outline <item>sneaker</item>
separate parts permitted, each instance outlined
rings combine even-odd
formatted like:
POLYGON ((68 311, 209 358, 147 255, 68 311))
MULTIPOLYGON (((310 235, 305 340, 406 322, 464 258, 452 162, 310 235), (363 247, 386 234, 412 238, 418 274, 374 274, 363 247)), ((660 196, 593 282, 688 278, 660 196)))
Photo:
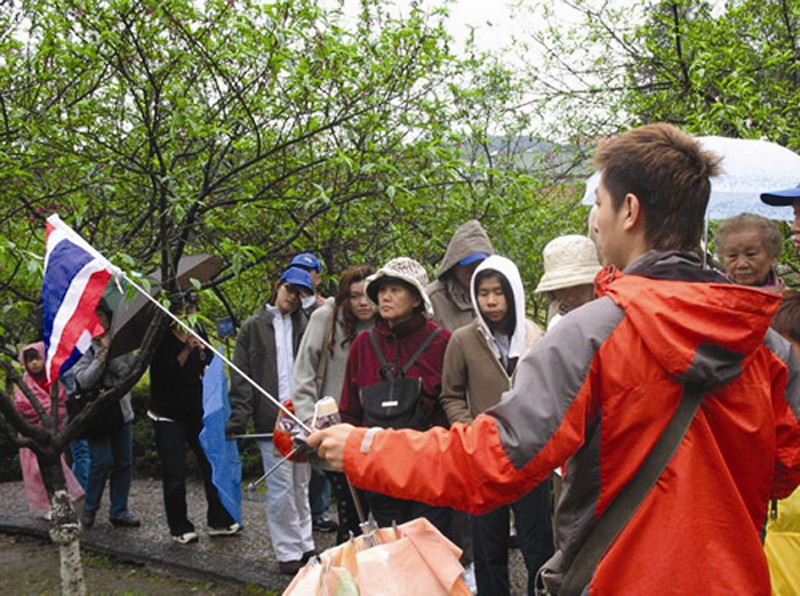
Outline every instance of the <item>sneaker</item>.
POLYGON ((243 527, 240 523, 233 523, 232 525, 225 527, 209 527, 208 532, 209 536, 213 537, 224 536, 229 536, 234 535, 241 531, 243 527))
POLYGON ((129 511, 125 511, 125 512, 117 516, 110 517, 109 520, 111 524, 115 527, 139 527, 141 524, 140 520, 135 517, 129 511))
POLYGON ((278 563, 279 573, 285 575, 295 575, 304 565, 303 560, 291 560, 287 561, 279 561, 278 563))
POLYGON ((179 535, 173 535, 172 540, 180 544, 185 545, 196 542, 199 540, 198 534, 194 531, 190 531, 179 535))
POLYGON ((325 532, 333 532, 337 530, 339 526, 336 522, 330 519, 326 518, 317 518, 313 520, 312 527, 314 531, 325 532))
POLYGON ((96 515, 96 511, 84 509, 81 515, 80 521, 83 527, 87 529, 92 527, 94 523, 96 515))

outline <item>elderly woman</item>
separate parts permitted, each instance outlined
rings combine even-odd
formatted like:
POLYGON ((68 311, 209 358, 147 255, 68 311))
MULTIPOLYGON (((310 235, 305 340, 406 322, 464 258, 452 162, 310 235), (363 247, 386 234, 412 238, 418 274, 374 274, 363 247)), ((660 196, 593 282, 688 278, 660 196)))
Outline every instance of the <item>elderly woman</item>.
POLYGON ((729 278, 735 283, 772 291, 781 292, 784 286, 783 282, 775 273, 774 268, 781 254, 781 237, 777 226, 769 220, 756 214, 743 213, 722 221, 715 235, 715 252, 726 270, 729 278))
MULTIPOLYGON (((366 294, 379 309, 373 330, 359 335, 353 343, 348 358, 342 388, 340 406, 343 421, 359 426, 379 426, 389 428, 412 428, 423 430, 435 425, 447 426, 448 422, 439 400, 441 390, 444 354, 451 333, 432 322, 433 308, 424 289, 428 281, 424 268, 414 259, 399 257, 390 261, 367 280, 366 294)), ((400 524, 421 516, 426 518, 445 534, 449 533, 450 510, 368 491, 366 500, 379 527, 391 526, 393 521, 400 524)))

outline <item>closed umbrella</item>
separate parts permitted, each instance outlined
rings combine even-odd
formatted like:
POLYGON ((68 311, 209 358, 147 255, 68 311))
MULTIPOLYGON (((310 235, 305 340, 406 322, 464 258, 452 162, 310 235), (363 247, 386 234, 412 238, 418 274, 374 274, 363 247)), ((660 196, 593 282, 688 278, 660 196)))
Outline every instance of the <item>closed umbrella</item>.
POLYGON ((228 385, 223 363, 221 358, 214 358, 205 373, 203 380, 203 428, 200 433, 199 439, 211 466, 213 483, 217 490, 221 502, 228 512, 237 522, 241 524, 241 484, 242 480, 241 463, 236 441, 227 441, 225 434, 225 425, 231 410, 228 398, 228 385))

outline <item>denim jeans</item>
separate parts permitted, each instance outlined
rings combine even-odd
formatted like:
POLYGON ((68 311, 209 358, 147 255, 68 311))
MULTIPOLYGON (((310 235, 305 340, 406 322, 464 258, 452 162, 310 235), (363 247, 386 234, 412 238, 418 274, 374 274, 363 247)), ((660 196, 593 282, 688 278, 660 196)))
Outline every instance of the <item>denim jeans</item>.
POLYGON ((84 490, 86 492, 88 485, 88 481, 90 469, 90 457, 88 443, 88 439, 76 439, 70 443, 72 453, 73 463, 71 468, 74 475, 84 490))
POLYGON ((225 528, 236 522, 220 502, 217 490, 211 479, 211 468, 199 439, 201 425, 174 421, 155 421, 154 426, 157 451, 162 464, 162 487, 167 520, 171 535, 178 536, 194 530, 194 526, 187 516, 186 489, 186 449, 187 445, 196 458, 204 485, 207 508, 207 525, 212 528, 225 528))
POLYGON ((109 517, 116 517, 125 513, 128 509, 128 497, 132 479, 132 423, 126 423, 117 431, 104 437, 88 439, 90 462, 89 476, 87 485, 84 509, 90 511, 98 511, 107 479, 109 479, 110 501, 109 517))
POLYGON ((475 572, 478 594, 508 595, 510 591, 508 564, 509 536, 509 511, 514 510, 517 539, 528 573, 528 594, 534 594, 535 577, 538 570, 554 552, 551 515, 551 481, 547 479, 517 501, 500 507, 484 515, 472 516, 475 572))
MULTIPOLYGON (((304 554, 315 549, 312 531, 312 522, 308 496, 308 488, 311 472, 310 464, 284 461, 266 478, 267 494, 266 510, 269 534, 276 557, 279 562, 300 560, 304 554)), ((257 440, 265 472, 269 470, 283 458, 271 441, 257 440)))
POLYGON ((309 486, 309 499, 312 517, 313 520, 324 519, 328 519, 328 510, 331 499, 331 487, 327 477, 323 470, 312 468, 309 486))

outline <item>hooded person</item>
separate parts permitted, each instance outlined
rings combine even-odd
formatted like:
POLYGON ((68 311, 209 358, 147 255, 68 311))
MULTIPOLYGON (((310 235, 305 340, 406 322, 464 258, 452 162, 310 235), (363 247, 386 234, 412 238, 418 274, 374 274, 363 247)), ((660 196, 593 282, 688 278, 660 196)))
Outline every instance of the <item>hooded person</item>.
MULTIPOLYGON (((52 413, 51 389, 46 385, 44 363, 44 342, 37 342, 26 346, 20 351, 18 360, 25 370, 22 382, 35 396, 48 416, 52 413)), ((33 451, 26 448, 19 448, 20 461, 29 513, 49 519, 49 499, 43 481, 37 458, 33 451)), ((44 423, 29 400, 19 387, 14 392, 14 405, 17 410, 29 424, 43 427, 44 423)), ((76 478, 67 466, 62 453, 61 464, 70 497, 73 502, 84 496, 84 492, 76 478)), ((66 392, 62 383, 57 381, 58 430, 62 428, 66 413, 66 392)))
MULTIPOLYGON (((475 321, 454 331, 445 354, 441 401, 450 422, 470 424, 476 416, 500 403, 502 394, 512 388, 514 371, 519 360, 544 334, 531 320, 525 318, 525 296, 522 281, 517 266, 504 256, 492 255, 480 264, 473 275, 470 288, 475 314, 475 321)), ((503 505, 488 513, 471 517, 475 570, 478 594, 510 594, 508 564, 510 511, 514 511, 517 540, 528 571, 529 593, 533 593, 535 573, 553 553, 554 548, 551 527, 550 483, 549 478, 511 504, 503 505)))
POLYGON ((433 320, 442 327, 452 331, 471 322, 475 315, 470 299, 469 285, 472 274, 481 261, 494 253, 492 243, 478 220, 469 220, 457 228, 450 241, 439 268, 436 280, 426 286, 425 290, 432 304, 434 313, 433 320))

